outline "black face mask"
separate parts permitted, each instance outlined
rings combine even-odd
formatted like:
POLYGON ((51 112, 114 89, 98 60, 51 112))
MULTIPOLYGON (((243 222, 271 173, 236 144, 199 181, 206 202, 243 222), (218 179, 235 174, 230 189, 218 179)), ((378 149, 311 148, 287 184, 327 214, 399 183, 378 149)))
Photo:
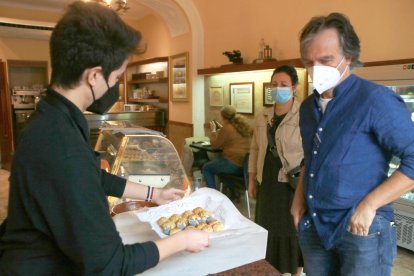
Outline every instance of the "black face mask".
MULTIPOLYGON (((117 82, 114 86, 110 87, 107 83, 108 89, 102 97, 97 100, 94 100, 94 101, 87 109, 87 111, 102 115, 106 113, 118 100, 119 96, 119 82, 117 82)), ((91 86, 91 88, 92 94, 94 99, 95 99, 94 91, 93 90, 91 86)))

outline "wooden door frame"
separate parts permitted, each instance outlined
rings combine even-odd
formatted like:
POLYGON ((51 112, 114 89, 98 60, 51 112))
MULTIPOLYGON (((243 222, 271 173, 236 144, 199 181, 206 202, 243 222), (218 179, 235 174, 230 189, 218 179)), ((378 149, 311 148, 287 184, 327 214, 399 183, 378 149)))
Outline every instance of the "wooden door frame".
POLYGON ((12 158, 12 152, 14 151, 12 123, 12 111, 11 98, 8 87, 6 68, 6 63, 0 59, 0 105, 1 109, 0 114, 0 126, 1 132, 0 137, 1 159, 1 165, 3 169, 10 170, 11 166, 12 158))

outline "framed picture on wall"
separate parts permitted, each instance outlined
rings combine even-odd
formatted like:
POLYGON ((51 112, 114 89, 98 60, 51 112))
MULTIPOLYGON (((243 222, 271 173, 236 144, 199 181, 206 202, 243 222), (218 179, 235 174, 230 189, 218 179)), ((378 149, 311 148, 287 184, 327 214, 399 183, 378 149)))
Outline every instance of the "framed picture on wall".
POLYGON ((250 114, 254 114, 254 82, 245 82, 243 83, 230 83, 230 105, 235 107, 237 112, 240 113, 250 114))
POLYGON ((224 104, 224 98, 223 91, 223 87, 210 87, 209 93, 210 97, 210 106, 223 106, 224 104))
POLYGON ((189 56, 188 52, 175 55, 169 57, 169 85, 170 101, 188 101, 189 97, 189 91, 190 87, 189 82, 189 56))
POLYGON ((266 82, 264 83, 263 84, 263 106, 269 106, 273 105, 273 101, 271 95, 271 83, 267 82, 266 82))

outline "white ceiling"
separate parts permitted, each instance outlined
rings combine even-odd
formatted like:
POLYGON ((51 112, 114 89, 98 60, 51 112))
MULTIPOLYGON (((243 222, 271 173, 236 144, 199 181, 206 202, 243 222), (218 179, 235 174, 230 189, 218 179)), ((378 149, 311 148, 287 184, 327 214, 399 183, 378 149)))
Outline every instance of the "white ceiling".
MULTIPOLYGON (((46 11, 59 12, 63 13, 66 7, 70 3, 75 1, 73 0, 0 0, 0 6, 24 8, 35 11, 46 11)), ((153 12, 144 6, 139 4, 139 0, 128 0, 128 5, 130 8, 125 16, 128 17, 132 17, 136 19, 139 19, 153 12)))
MULTIPOLYGON (((46 11, 61 13, 63 14, 67 5, 74 0, 0 0, 0 6, 19 8, 31 10, 35 13, 46 11)), ((12 28, 3 26, 0 26, 0 37, 7 37, 31 39, 44 40, 49 40, 51 31, 16 28, 12 28)), ((139 0, 129 0, 128 5, 130 9, 122 16, 129 19, 140 19, 154 12, 146 6, 139 4, 139 0)), ((53 27, 56 22, 40 22, 36 21, 20 20, 0 18, 0 22, 14 23, 19 24, 37 26, 42 26, 53 27)))

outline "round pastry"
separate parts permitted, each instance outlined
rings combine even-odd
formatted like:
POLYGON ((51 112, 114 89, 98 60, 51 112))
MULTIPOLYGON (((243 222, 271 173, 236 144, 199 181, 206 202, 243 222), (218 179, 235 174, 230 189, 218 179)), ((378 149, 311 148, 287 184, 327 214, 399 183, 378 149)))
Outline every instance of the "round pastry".
POLYGON ((164 223, 161 226, 161 228, 164 234, 169 235, 171 229, 175 228, 176 227, 175 223, 171 222, 172 221, 168 221, 164 223))
POLYGON ((184 214, 183 212, 181 216, 185 218, 188 218, 191 214, 192 216, 193 212, 188 210, 184 212, 184 214))
POLYGON ((214 219, 211 220, 207 223, 212 226, 218 223, 220 223, 218 220, 214 219))
POLYGON ((169 221, 171 221, 175 223, 175 222, 181 218, 181 216, 177 214, 174 214, 169 217, 169 221))
POLYGON ((171 229, 169 235, 172 235, 176 233, 181 231, 181 229, 179 228, 173 228, 175 229, 171 229))
POLYGON ((187 225, 187 220, 183 218, 181 218, 177 220, 176 223, 176 227, 180 229, 184 229, 187 225))
POLYGON ((199 223, 196 227, 196 229, 202 230, 204 226, 207 226, 207 224, 203 222, 199 223))
POLYGON ((158 225, 160 225, 160 226, 164 223, 168 221, 169 220, 165 217, 162 217, 157 220, 158 225))
POLYGON ((203 211, 204 211, 204 209, 200 207, 197 207, 195 208, 191 211, 195 214, 198 214, 203 211))
POLYGON ((212 213, 206 210, 205 210, 199 213, 199 215, 200 217, 203 222, 207 222, 212 219, 212 213))
POLYGON ((197 215, 196 218, 198 222, 198 223, 202 223, 205 222, 206 217, 204 220, 200 215, 197 215))
POLYGON ((213 217, 215 216, 208 216, 206 220, 206 221, 209 225, 210 222, 217 220, 213 217))
POLYGON ((190 229, 194 230, 197 228, 191 225, 187 225, 185 229, 190 229))
POLYGON ((193 226, 197 226, 199 222, 199 216, 195 215, 191 215, 186 219, 188 220, 188 224, 193 226))
POLYGON ((212 226, 208 225, 204 225, 206 226, 203 226, 201 230, 202 230, 206 232, 213 232, 213 230, 212 226))
POLYGON ((220 222, 217 223, 212 226, 212 227, 215 233, 216 232, 223 231, 224 229, 224 225, 220 222))
POLYGON ((212 216, 213 214, 213 213, 207 210, 203 210, 200 214, 202 214, 206 216, 212 216))

